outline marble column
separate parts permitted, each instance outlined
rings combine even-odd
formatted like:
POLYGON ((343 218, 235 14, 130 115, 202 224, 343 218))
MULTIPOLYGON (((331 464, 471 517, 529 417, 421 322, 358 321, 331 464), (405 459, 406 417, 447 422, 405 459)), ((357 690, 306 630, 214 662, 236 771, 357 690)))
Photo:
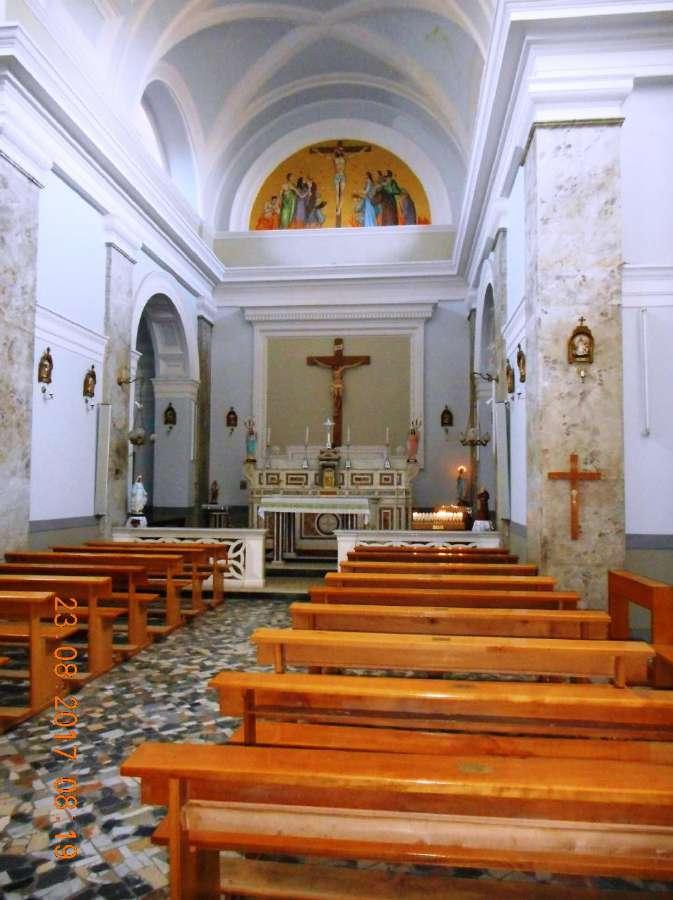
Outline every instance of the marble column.
POLYGON ((0 449, 0 550, 24 547, 27 543, 30 514, 31 431, 33 386, 36 375, 34 353, 39 185, 4 157, 0 157, 0 429, 2 436, 0 449))
POLYGON ((621 282, 620 126, 613 123, 552 127, 536 127, 525 162, 526 227, 527 452, 528 460, 527 545, 529 562, 538 562, 541 572, 557 577, 560 588, 579 590, 587 607, 605 607, 608 568, 624 565, 624 509, 622 393, 621 282), (578 453, 580 469, 601 469, 604 479, 580 485, 580 539, 570 540, 570 483, 548 480, 549 471, 568 471, 570 453, 578 453), (581 381, 577 365, 568 364, 567 342, 580 316, 584 316, 596 341, 593 365, 586 366, 587 378, 581 381))
POLYGON ((210 447, 211 367, 211 358, 213 323, 203 316, 197 316, 197 332, 200 380, 198 392, 197 407, 196 485, 195 486, 193 524, 199 527, 202 523, 201 504, 208 502, 210 479, 210 447))
POLYGON ((117 380, 122 373, 127 378, 131 377, 131 334, 133 307, 133 269, 135 261, 128 248, 111 235, 107 241, 105 331, 108 341, 105 355, 103 385, 101 402, 110 405, 111 420, 108 474, 107 509, 101 524, 103 532, 107 534, 111 528, 124 525, 127 517, 127 506, 130 448, 128 437, 130 422, 129 385, 118 385, 117 380))

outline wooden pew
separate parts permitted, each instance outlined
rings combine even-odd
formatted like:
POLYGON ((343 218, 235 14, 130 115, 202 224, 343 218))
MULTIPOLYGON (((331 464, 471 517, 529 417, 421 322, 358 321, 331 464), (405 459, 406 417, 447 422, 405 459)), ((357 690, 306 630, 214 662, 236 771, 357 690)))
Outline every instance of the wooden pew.
POLYGON ((290 605, 292 628, 340 631, 376 632, 419 634, 502 636, 607 640, 610 618, 606 612, 594 610, 555 610, 456 608, 417 607, 320 604, 298 602, 290 605))
MULTIPOLYGON (((148 631, 147 616, 147 606, 160 600, 158 594, 143 592, 142 588, 147 586, 147 574, 144 566, 124 564, 120 561, 119 565, 104 565, 73 562, 58 563, 48 558, 53 554, 45 553, 39 559, 44 561, 21 562, 17 561, 0 564, 0 574, 42 574, 107 576, 112 579, 113 590, 111 594, 111 599, 116 607, 121 607, 128 618, 128 623, 125 629, 128 641, 126 645, 114 644, 114 650, 128 655, 133 655, 148 646, 153 640, 148 631)), ((20 552, 7 552, 6 557, 13 559, 22 555, 20 552)))
POLYGON ((409 588, 335 587, 322 583, 308 588, 311 603, 336 604, 354 603, 362 605, 409 606, 502 608, 521 609, 576 609, 580 600, 579 594, 575 592, 544 590, 545 591, 522 590, 515 591, 503 590, 436 589, 430 590, 409 588))
POLYGON ((196 566, 197 570, 203 568, 208 570, 212 577, 212 596, 209 606, 216 607, 224 603, 224 582, 223 573, 228 569, 228 546, 218 541, 166 541, 162 539, 153 538, 147 539, 139 538, 135 541, 114 541, 110 542, 94 541, 87 542, 87 546, 124 547, 129 549, 140 548, 140 552, 170 552, 194 551, 187 555, 191 560, 191 564, 196 566))
POLYGON ((0 594, 0 619, 9 621, 0 621, 0 644, 27 644, 29 670, 0 669, 0 679, 28 680, 29 684, 29 707, 0 707, 0 724, 13 725, 33 715, 52 703, 53 699, 59 691, 59 680, 54 673, 55 660, 52 653, 57 645, 67 641, 79 631, 78 625, 59 627, 53 623, 55 611, 54 592, 3 590, 0 594))
POLYGON ((421 563, 445 563, 482 564, 518 564, 518 556, 498 551, 493 553, 476 555, 465 552, 443 552, 416 550, 387 548, 383 550, 375 550, 357 547, 353 550, 348 552, 347 557, 348 561, 375 561, 421 563))
POLYGON ((473 735, 559 737, 606 739, 606 748, 616 741, 673 742, 673 691, 626 687, 620 690, 609 684, 588 684, 461 681, 362 675, 311 675, 303 673, 282 673, 226 671, 218 673, 208 685, 219 694, 220 709, 223 715, 243 718, 245 741, 255 743, 259 722, 317 724, 369 730, 371 736, 375 729, 401 729, 425 734, 437 732, 467 733, 473 735))
POLYGON ((556 580, 548 576, 492 575, 458 574, 431 574, 381 573, 327 572, 324 579, 327 587, 350 587, 419 589, 428 590, 453 590, 457 589, 515 591, 527 590, 534 591, 554 591, 556 586, 556 580))
POLYGON ((479 563, 473 562, 465 563, 461 562, 451 563, 437 562, 423 563, 411 562, 361 561, 347 561, 340 563, 340 571, 344 573, 352 573, 375 574, 384 573, 389 574, 434 575, 455 575, 530 576, 535 576, 539 573, 536 565, 517 564, 479 563))
POLYGON ((9 591, 43 591, 54 592, 61 598, 73 598, 80 602, 76 613, 79 619, 88 618, 88 671, 80 671, 72 682, 80 684, 109 670, 113 665, 113 652, 112 631, 114 622, 120 615, 120 609, 107 609, 99 607, 99 600, 110 597, 112 589, 110 577, 57 575, 6 575, 0 574, 0 590, 9 591))
POLYGON ((359 544, 354 547, 354 552, 364 551, 370 553, 405 552, 431 554, 452 554, 476 557, 493 555, 506 556, 511 555, 507 548, 497 547, 471 547, 466 544, 450 544, 439 546, 432 546, 425 544, 419 543, 417 544, 385 545, 373 544, 359 544))
POLYGON ((169 845, 171 898, 215 897, 220 894, 219 851, 327 857, 405 863, 538 870, 558 873, 615 875, 665 879, 673 874, 673 767, 651 763, 602 760, 598 766, 576 759, 426 755, 225 745, 144 743, 121 765, 122 776, 141 778, 143 802, 169 807, 166 825, 160 829, 169 845))
POLYGON ((147 626, 150 633, 169 633, 185 623, 180 607, 179 591, 184 582, 180 577, 182 572, 182 557, 175 554, 103 553, 94 548, 88 548, 84 546, 75 547, 56 547, 50 551, 55 561, 66 562, 70 559, 74 562, 86 563, 90 561, 100 565, 118 565, 122 563, 141 565, 146 568, 150 585, 153 591, 160 589, 165 590, 165 626, 147 626))
POLYGON ((673 586, 622 570, 614 570, 608 572, 608 606, 612 619, 611 636, 617 639, 627 639, 629 635, 629 605, 633 604, 649 610, 651 617, 651 641, 656 652, 653 677, 655 686, 673 687, 673 586))
POLYGON ((274 666, 276 672, 283 672, 288 665, 324 668, 342 668, 436 672, 472 672, 524 675, 611 678, 617 686, 648 683, 648 664, 654 655, 653 647, 642 642, 628 641, 600 641, 527 638, 487 638, 468 636, 450 636, 368 633, 261 628, 253 632, 251 639, 256 648, 259 663, 274 666))

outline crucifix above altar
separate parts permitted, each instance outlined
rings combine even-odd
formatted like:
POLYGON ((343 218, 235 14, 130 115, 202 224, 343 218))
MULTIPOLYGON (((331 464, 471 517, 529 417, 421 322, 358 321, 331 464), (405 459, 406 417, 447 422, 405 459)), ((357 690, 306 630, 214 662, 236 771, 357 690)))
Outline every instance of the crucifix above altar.
POLYGON ((344 388, 344 374, 345 370, 367 365, 371 362, 370 356, 344 356, 344 342, 342 338, 334 338, 334 353, 330 356, 309 356, 306 361, 308 365, 331 369, 332 375, 330 390, 332 401, 332 409, 333 429, 332 446, 337 447, 342 446, 342 426, 343 420, 342 415, 344 388))

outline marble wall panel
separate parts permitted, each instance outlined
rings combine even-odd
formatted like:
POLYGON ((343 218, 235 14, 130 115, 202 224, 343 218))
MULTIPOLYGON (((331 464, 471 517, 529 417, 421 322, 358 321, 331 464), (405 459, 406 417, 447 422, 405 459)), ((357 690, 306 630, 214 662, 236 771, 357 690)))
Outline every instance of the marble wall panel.
POLYGON ((579 590, 589 606, 605 606, 607 568, 624 565, 624 521, 621 302, 621 225, 619 153, 619 127, 613 124, 552 128, 537 128, 526 159, 526 231, 527 253, 526 288, 528 497, 527 526, 528 559, 537 562, 544 573, 556 576, 562 588, 579 590), (581 469, 601 469, 604 480, 580 486, 580 539, 570 539, 570 484, 547 479, 548 471, 567 471, 571 452, 578 453, 581 469), (594 361, 583 384, 577 366, 567 364, 567 342, 580 315, 584 316, 596 340, 594 361))
POLYGON ((36 282, 38 206, 39 188, 5 158, 0 158, 0 507, 0 550, 27 545, 30 510, 30 485, 32 398, 34 377, 34 342, 36 282))
POLYGON ((105 355, 102 402, 111 404, 111 432, 108 477, 108 508, 102 524, 104 532, 109 532, 109 528, 125 524, 127 515, 128 472, 129 468, 129 384, 121 387, 117 384, 118 372, 131 369, 130 347, 133 304, 132 287, 133 261, 112 245, 108 245, 106 264, 106 301, 105 328, 108 341, 105 355))

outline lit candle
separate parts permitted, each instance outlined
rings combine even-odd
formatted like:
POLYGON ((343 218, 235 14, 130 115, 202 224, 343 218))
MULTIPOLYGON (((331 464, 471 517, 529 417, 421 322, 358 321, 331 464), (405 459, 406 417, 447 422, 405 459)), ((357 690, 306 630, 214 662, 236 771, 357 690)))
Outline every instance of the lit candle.
POLYGON ((267 429, 267 442, 266 440, 267 445, 270 445, 271 441, 271 429, 269 426, 267 429))
POLYGON ((387 446, 389 443, 389 428, 390 427, 386 426, 386 435, 385 442, 387 446))
POLYGON ((346 441, 348 445, 350 445, 351 439, 351 435, 350 424, 347 428, 347 437, 346 441))
POLYGON ((305 435, 305 445, 308 445, 309 443, 309 426, 306 426, 305 435))

